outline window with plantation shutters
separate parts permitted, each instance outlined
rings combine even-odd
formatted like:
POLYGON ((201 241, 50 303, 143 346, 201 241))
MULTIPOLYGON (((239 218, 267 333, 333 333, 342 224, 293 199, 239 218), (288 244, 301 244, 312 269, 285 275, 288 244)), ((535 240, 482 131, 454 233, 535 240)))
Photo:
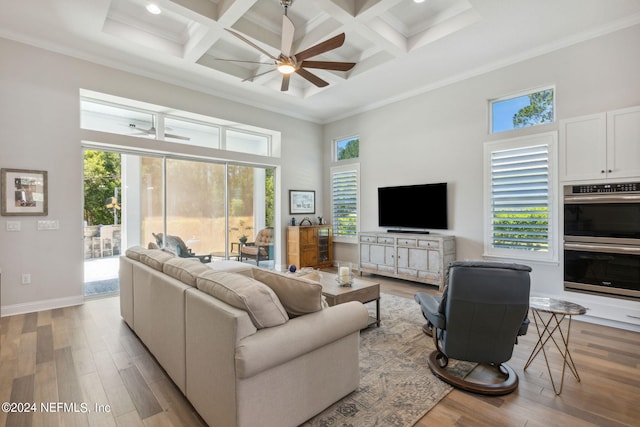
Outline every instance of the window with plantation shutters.
POLYGON ((485 150, 485 158, 487 170, 486 195, 487 195, 485 251, 486 255, 531 259, 553 259, 555 255, 555 213, 553 191, 554 169, 553 154, 555 150, 556 133, 544 134, 488 143, 485 150))
POLYGON ((357 237, 358 223, 359 195, 359 165, 354 164, 331 168, 331 175, 332 199, 332 216, 333 234, 334 240, 340 240, 340 238, 344 238, 348 239, 357 237))

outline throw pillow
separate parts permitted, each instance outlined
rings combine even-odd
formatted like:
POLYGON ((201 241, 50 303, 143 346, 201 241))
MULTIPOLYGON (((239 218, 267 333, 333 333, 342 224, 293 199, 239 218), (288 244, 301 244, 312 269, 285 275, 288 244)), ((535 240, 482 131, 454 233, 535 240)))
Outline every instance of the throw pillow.
POLYGON ((235 273, 209 271, 204 273, 196 279, 198 289, 226 303, 247 312, 256 328, 259 329, 276 326, 286 323, 289 318, 286 311, 273 291, 266 285, 246 276, 235 273))
POLYGON ((287 275, 263 269, 253 268, 253 278, 270 287, 278 297, 290 317, 298 316, 318 311, 323 308, 322 299, 322 284, 300 277, 288 277, 287 275))

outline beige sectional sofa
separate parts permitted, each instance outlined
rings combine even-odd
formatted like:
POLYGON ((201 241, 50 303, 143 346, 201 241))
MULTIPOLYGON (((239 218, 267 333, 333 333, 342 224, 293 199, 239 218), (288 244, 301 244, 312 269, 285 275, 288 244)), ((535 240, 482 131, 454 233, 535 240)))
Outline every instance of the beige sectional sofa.
POLYGON ((211 426, 295 426, 301 424, 355 389, 359 382, 359 331, 367 325, 367 308, 356 301, 328 308, 323 302, 320 285, 312 280, 270 271, 233 261, 217 261, 207 264, 174 256, 166 252, 135 247, 129 249, 120 259, 120 296, 122 317, 149 350, 202 417, 211 426))

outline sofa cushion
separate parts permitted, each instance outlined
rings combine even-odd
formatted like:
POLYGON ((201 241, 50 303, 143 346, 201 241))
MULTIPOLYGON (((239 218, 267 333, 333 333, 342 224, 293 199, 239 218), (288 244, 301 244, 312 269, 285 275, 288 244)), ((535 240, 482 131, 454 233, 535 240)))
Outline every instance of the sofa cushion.
POLYGON ((214 260, 216 261, 206 264, 205 265, 210 269, 216 271, 232 272, 245 275, 245 276, 252 277, 252 266, 248 264, 237 261, 231 260, 214 260))
POLYGON ((140 256, 148 251, 149 250, 141 246, 134 246, 129 248, 128 248, 125 253, 127 257, 137 261, 140 261, 140 256))
POLYGON ((163 272, 168 275, 190 286, 195 287, 196 285, 196 277, 207 271, 210 271, 206 264, 202 264, 197 258, 185 258, 175 257, 166 261, 163 266, 163 272))
POLYGON ((163 264, 168 260, 176 256, 172 254, 161 250, 150 249, 140 255, 140 262, 145 264, 154 269, 163 272, 163 264))
POLYGON ((232 306, 246 311, 257 329, 276 326, 286 323, 289 319, 286 311, 277 297, 276 293, 267 286, 249 277, 237 273, 208 271, 200 275, 196 280, 197 288, 206 293, 232 306))
POLYGON ((286 310, 290 317, 298 316, 318 311, 323 308, 322 299, 322 284, 300 277, 289 276, 285 274, 258 268, 253 268, 253 278, 269 286, 275 293, 286 310))

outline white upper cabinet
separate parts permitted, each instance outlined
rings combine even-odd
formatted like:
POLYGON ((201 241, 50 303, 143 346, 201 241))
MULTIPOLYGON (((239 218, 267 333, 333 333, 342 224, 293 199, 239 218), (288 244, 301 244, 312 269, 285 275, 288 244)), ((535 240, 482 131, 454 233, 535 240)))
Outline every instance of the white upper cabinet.
POLYGON ((595 180, 640 177, 640 107, 624 109, 563 120, 560 123, 560 176, 563 181, 595 180))
POLYGON ((626 109, 613 111, 607 114, 607 161, 608 165, 607 178, 640 177, 640 107, 626 109))

